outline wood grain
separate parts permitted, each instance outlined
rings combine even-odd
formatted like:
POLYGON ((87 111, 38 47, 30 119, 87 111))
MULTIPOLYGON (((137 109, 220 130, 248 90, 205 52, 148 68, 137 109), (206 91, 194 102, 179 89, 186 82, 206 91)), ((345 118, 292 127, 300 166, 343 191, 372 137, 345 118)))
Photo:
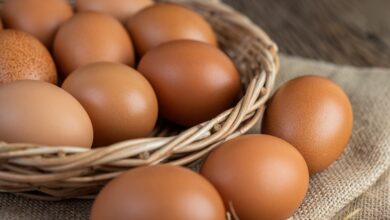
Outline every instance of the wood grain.
POLYGON ((263 28, 278 44, 281 52, 288 54, 328 61, 343 64, 348 64, 360 66, 373 66, 390 67, 390 22, 388 9, 390 8, 390 1, 386 0, 296 0, 292 1, 284 0, 224 0, 224 1, 245 14, 263 28))

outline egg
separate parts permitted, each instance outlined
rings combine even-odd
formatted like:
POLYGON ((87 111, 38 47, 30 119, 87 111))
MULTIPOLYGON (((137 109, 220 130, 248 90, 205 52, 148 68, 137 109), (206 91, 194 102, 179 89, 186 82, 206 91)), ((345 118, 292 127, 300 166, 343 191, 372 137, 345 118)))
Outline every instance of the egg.
POLYGON ((49 52, 42 43, 32 36, 24 32, 12 30, 2 30, 0 34, 0 85, 17 80, 28 79, 46 81, 55 84, 57 81, 57 72, 55 64, 49 52))
POLYGON ((0 112, 0 140, 11 143, 28 143, 54 146, 76 146, 89 148, 92 144, 93 136, 92 122, 86 112, 78 101, 62 89, 47 82, 30 80, 20 80, 0 86, 0 101, 1 105, 0 112))
POLYGON ((163 4, 157 4, 147 8, 130 18, 127 23, 127 27, 132 37, 137 51, 141 56, 151 49, 164 43, 171 41, 185 39, 196 40, 216 46, 217 44, 217 40, 215 34, 209 24, 198 14, 188 9, 178 5, 165 3, 163 4))
POLYGON ((170 121, 183 126, 192 126, 211 119, 231 107, 236 101, 240 91, 240 77, 232 61, 221 51, 216 48, 205 43, 189 40, 181 40, 164 44, 148 52, 141 60, 138 69, 149 81, 152 85, 157 95, 159 103, 159 108, 162 116, 170 121))
POLYGON ((236 219, 251 220, 267 219, 268 220, 279 220, 286 219, 293 214, 300 205, 303 200, 308 189, 309 175, 307 166, 303 157, 293 146, 283 140, 272 136, 255 134, 242 136, 223 143, 210 154, 201 168, 201 174, 205 176, 216 188, 224 200, 225 206, 236 219))
POLYGON ((46 47, 50 48, 52 44, 55 35, 60 25, 70 18, 73 14, 72 9, 66 0, 6 0, 3 5, 2 12, 4 23, 7 28, 20 30, 31 34, 41 41, 46 47))
POLYGON ((91 118, 95 135, 94 142, 94 146, 102 146, 129 139, 136 138, 146 137, 153 129, 157 120, 158 112, 158 108, 157 99, 153 89, 149 83, 142 75, 132 68, 122 64, 106 62, 95 63, 79 68, 64 81, 62 87, 76 98, 84 107, 91 118))
POLYGON ((167 165, 158 165, 146 167, 138 168, 129 171, 119 176, 104 187, 97 197, 92 207, 90 218, 92 220, 103 220, 112 219, 123 220, 127 219, 146 220, 225 220, 225 209, 222 200, 213 186, 198 174, 188 169, 184 168, 167 165))
POLYGON ((76 10, 79 12, 86 11, 95 11, 111 15, 119 20, 124 23, 132 16, 142 9, 154 4, 155 3, 151 0, 95 0, 76 0, 75 3, 76 10))
POLYGON ((325 78, 317 76, 304 76, 292 80, 283 85, 275 94, 269 103, 267 108, 263 125, 263 133, 270 134, 279 137, 287 141, 299 150, 304 157, 312 174, 324 170, 334 162, 339 156, 347 144, 352 133, 353 121, 353 114, 351 104, 347 96, 341 88, 333 82, 325 78))
POLYGON ((82 12, 77 14, 60 27, 55 39, 53 49, 54 56, 60 69, 65 77, 78 68, 85 65, 96 62, 105 61, 117 62, 130 65, 134 65, 134 54, 130 36, 127 34, 126 30, 119 21, 110 16, 95 12, 82 12))

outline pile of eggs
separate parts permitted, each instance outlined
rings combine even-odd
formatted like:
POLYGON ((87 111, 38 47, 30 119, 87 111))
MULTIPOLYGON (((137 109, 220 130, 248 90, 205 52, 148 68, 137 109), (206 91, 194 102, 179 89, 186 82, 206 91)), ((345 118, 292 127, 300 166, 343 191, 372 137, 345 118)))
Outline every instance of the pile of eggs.
MULTIPOLYGON (((231 107, 237 102, 241 89, 240 76, 234 64, 226 54, 218 48, 217 38, 211 27, 200 15, 182 6, 165 3, 158 4, 148 0, 75 0, 75 10, 64 0, 6 0, 2 8, 0 26, 0 141, 12 143, 29 143, 52 146, 76 146, 88 148, 104 146, 130 139, 148 137, 154 128, 159 118, 182 127, 190 127, 211 119, 231 107)), ((91 210, 91 220, 117 219, 208 220, 226 219, 226 211, 234 219, 248 220, 271 219, 284 219, 292 215, 302 202, 308 189, 309 175, 325 170, 339 157, 350 138, 353 121, 352 107, 347 96, 340 87, 328 79, 316 76, 304 76, 289 81, 278 89, 268 104, 262 126, 262 134, 245 135, 225 142, 215 149, 204 162, 199 174, 185 168, 166 165, 159 165, 137 168, 124 173, 106 185, 98 195, 91 210)))

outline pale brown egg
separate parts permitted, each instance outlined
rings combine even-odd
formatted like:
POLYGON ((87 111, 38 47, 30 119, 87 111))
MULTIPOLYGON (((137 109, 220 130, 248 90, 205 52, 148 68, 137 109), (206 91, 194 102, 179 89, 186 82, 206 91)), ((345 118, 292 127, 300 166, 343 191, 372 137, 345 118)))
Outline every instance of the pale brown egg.
POLYGON ((7 28, 20 30, 31 34, 41 41, 46 47, 51 48, 54 37, 60 25, 70 18, 73 14, 72 9, 66 0, 6 0, 3 5, 2 11, 2 15, 4 23, 7 28))
POLYGON ((218 49, 205 43, 189 40, 181 40, 164 44, 152 50, 145 55, 140 62, 138 69, 149 81, 156 92, 158 98, 161 115, 172 122, 184 126, 192 126, 211 119, 229 108, 233 106, 238 97, 240 90, 240 77, 233 63, 228 56, 218 49))
POLYGON ((44 46, 44 45, 31 35, 20 31, 10 30, 2 30, 0 34, 0 84, 11 82, 17 80, 27 79, 47 81, 54 84, 57 83, 57 73, 55 64, 48 50, 44 46))
POLYGON ((102 146, 129 139, 136 138, 146 137, 153 129, 157 120, 158 112, 158 108, 157 99, 153 89, 149 83, 142 75, 132 68, 122 64, 105 62, 99 62, 82 67, 73 72, 64 82, 62 86, 65 90, 72 94, 84 107, 91 118, 93 124, 95 137, 94 142, 94 146, 102 146))
POLYGON ((290 81, 285 84, 277 91, 268 105, 263 124, 263 133, 270 134, 279 137, 287 141, 299 150, 304 157, 312 174, 324 170, 334 162, 339 156, 347 144, 352 133, 353 121, 353 114, 351 104, 347 96, 341 88, 333 82, 325 78, 317 76, 303 76, 290 81))
POLYGON ((201 41, 216 46, 217 42, 216 36, 211 27, 203 17, 187 8, 178 5, 165 3, 163 4, 159 4, 149 7, 130 18, 127 24, 127 27, 133 39, 135 47, 139 55, 143 55, 151 49, 164 43, 171 41, 185 39, 201 41))
POLYGON ((112 16, 116 18, 122 22, 122 23, 126 22, 129 18, 144 8, 148 7, 154 4, 153 0, 76 0, 75 3, 76 10, 79 12, 86 11, 95 11, 107 14, 112 16))
POLYGON ((0 86, 0 101, 1 105, 0 112, 0 141, 12 143, 26 143, 61 146, 68 146, 91 147, 93 138, 93 131, 91 121, 86 112, 77 100, 62 89, 52 84, 40 81, 28 80, 21 80, 5 84, 0 86))
POLYGON ((106 220, 110 219, 121 220, 126 220, 130 219, 139 220, 225 220, 225 209, 222 200, 213 186, 197 173, 185 168, 166 165, 158 165, 154 166, 138 168, 129 171, 119 176, 104 187, 97 197, 92 207, 90 218, 92 220, 106 220))
POLYGON ((309 175, 308 169, 304 159, 300 153, 292 146, 283 140, 272 136, 264 135, 248 135, 236 138, 222 144, 209 155, 202 167, 201 174, 207 178, 216 188, 224 200, 225 206, 236 219, 249 220, 258 220, 262 219, 271 220, 280 220, 285 219, 292 215, 302 202, 308 189, 309 175))
POLYGON ((82 12, 77 14, 60 27, 55 39, 53 49, 54 56, 59 67, 65 77, 77 68, 91 63, 103 61, 117 62, 130 65, 134 65, 134 55, 133 48, 130 37, 121 23, 111 16, 95 12, 82 12))

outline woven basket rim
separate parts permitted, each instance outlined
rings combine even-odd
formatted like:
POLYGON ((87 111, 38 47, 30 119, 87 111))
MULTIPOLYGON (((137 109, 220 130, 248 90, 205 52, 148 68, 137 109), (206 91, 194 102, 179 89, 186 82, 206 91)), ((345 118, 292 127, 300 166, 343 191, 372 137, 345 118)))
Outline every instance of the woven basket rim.
MULTIPOLYGON (((164 130, 155 137, 129 140, 102 147, 91 149, 68 146, 47 146, 24 143, 10 143, 0 142, 0 191, 12 193, 40 200, 55 200, 71 198, 91 198, 104 183, 131 168, 140 166, 157 164, 162 162, 175 165, 187 165, 202 158, 221 143, 245 133, 261 119, 264 112, 266 102, 271 94, 279 67, 278 48, 265 32, 246 17, 223 3, 191 0, 168 0, 172 2, 182 4, 202 13, 212 24, 214 20, 221 22, 220 29, 230 26, 238 27, 247 32, 249 45, 244 42, 234 49, 252 51, 252 46, 257 54, 248 54, 238 57, 232 56, 231 51, 225 51, 236 63, 247 62, 258 65, 252 69, 245 67, 252 70, 245 94, 236 106, 222 113, 213 119, 196 126, 189 128, 174 136, 164 136, 164 130)), ((229 36, 217 31, 220 42, 229 42, 229 36)))

